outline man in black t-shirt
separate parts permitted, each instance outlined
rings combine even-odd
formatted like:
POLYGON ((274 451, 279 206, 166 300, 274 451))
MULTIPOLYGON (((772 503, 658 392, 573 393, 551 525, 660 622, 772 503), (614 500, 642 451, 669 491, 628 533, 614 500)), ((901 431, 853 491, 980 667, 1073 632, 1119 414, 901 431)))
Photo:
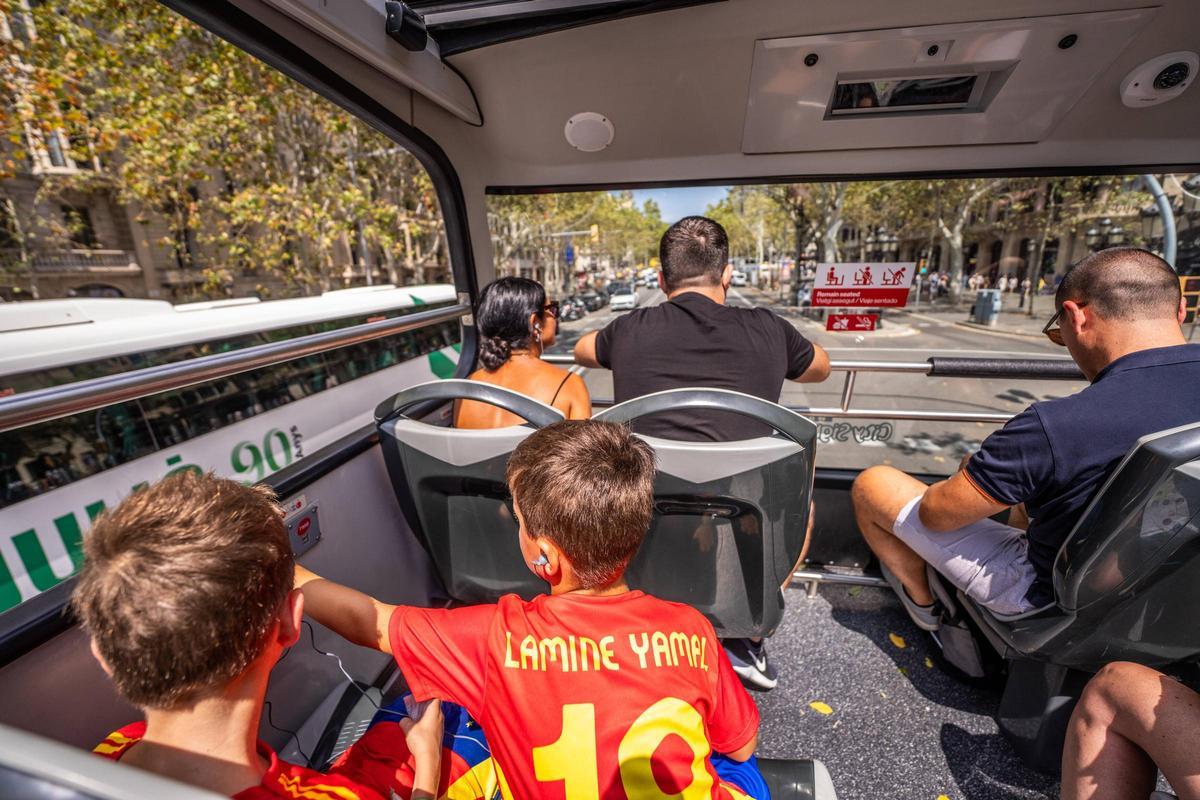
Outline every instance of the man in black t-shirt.
MULTIPOLYGON (((831 372, 826 352, 803 337, 791 324, 766 308, 735 308, 724 304, 733 273, 728 261, 728 237, 720 224, 702 216, 685 217, 669 228, 661 239, 659 283, 668 300, 660 305, 640 308, 611 322, 603 330, 585 335, 575 346, 575 359, 580 365, 612 369, 615 403, 664 390, 694 387, 730 389, 778 403, 784 379, 805 383, 823 381, 831 372)), ((636 432, 668 439, 695 441, 736 441, 770 435, 770 427, 730 412, 714 411, 685 411, 657 414, 634 423, 636 432)), ((761 640, 725 640, 726 649, 742 682, 764 689, 774 688, 776 680, 761 640)))
MULTIPOLYGON (((788 322, 766 308, 740 308, 724 305, 732 277, 726 232, 718 223, 703 217, 686 217, 670 227, 660 242, 660 284, 668 299, 665 303, 636 310, 609 323, 603 330, 585 335, 576 345, 575 358, 580 365, 612 369, 615 403, 669 389, 696 387, 731 389, 778 403, 784 379, 805 383, 823 381, 829 374, 829 359, 824 350, 808 341, 788 322)), ((634 424, 639 433, 675 440, 734 441, 769 435, 769 428, 730 412, 690 411, 654 415, 634 424)))

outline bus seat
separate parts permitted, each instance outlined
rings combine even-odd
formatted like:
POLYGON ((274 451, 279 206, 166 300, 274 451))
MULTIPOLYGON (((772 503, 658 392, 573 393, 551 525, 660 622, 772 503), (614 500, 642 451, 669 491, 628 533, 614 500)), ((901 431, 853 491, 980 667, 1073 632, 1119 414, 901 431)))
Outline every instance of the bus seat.
POLYGON ((171 798, 175 800, 219 800, 220 795, 101 757, 93 753, 5 725, 0 725, 0 797, 27 800, 125 800, 129 798, 171 798))
POLYGON ((643 437, 656 451, 659 469, 655 487, 655 516, 645 541, 626 573, 630 585, 662 598, 690 604, 709 617, 720 637, 769 636, 782 620, 783 600, 780 588, 788 579, 803 547, 813 486, 816 426, 809 420, 774 403, 730 390, 687 388, 656 393, 618 404, 596 415, 596 419, 626 423, 651 414, 684 409, 715 409, 732 412, 766 423, 777 434, 739 442, 695 442, 643 437))
POLYGON ((769 789, 772 800, 836 800, 836 794, 829 774, 825 766, 821 761, 812 759, 781 759, 759 758, 757 763, 769 789))
MULTIPOLYGON (((950 604, 947 613, 953 619, 958 607, 964 610, 988 646, 1011 663, 998 717, 1000 726, 1031 765, 1050 773, 1055 769, 1071 707, 1089 676, 1107 663, 1124 659, 1155 667, 1200 658, 1200 633, 1191 616, 1200 603, 1200 422, 1148 435, 1138 441, 1095 495, 1058 552, 1053 571, 1054 604, 1014 618, 993 614, 952 588, 930 569, 935 592, 950 604)), ((969 674, 982 673, 964 649, 943 648, 948 661, 969 674)), ((943 629, 942 642, 953 639, 943 629)))
POLYGON ((413 386, 387 399, 376 408, 375 418, 385 462, 406 521, 427 550, 449 597, 463 604, 493 602, 506 593, 515 593, 527 599, 545 591, 545 585, 523 564, 517 544, 517 524, 509 508, 505 469, 511 451, 534 430, 564 419, 562 413, 554 408, 503 387, 467 380, 447 379, 413 386), (494 405, 527 420, 528 424, 498 429, 458 429, 428 424, 415 418, 422 409, 459 399, 469 399, 494 405))

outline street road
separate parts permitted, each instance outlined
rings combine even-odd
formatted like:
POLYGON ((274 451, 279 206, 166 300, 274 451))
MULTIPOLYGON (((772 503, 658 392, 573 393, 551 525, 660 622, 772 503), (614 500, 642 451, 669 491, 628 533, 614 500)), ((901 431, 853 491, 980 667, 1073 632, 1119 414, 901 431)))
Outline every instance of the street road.
MULTIPOLYGON (((773 308, 835 360, 922 361, 933 355, 1052 358, 1066 357, 1066 351, 1043 338, 981 330, 954 324, 967 315, 928 314, 916 309, 888 310, 881 331, 857 333, 827 333, 821 323, 802 317, 797 309, 778 306, 773 308)), ((818 459, 820 466, 860 468, 878 463, 889 463, 906 470, 942 474, 954 471, 963 455, 976 449, 984 437, 997 426, 980 423, 960 423, 823 419, 818 459)), ((980 411, 1016 414, 1034 401, 1066 395, 1084 388, 1082 382, 930 378, 921 374, 859 373, 851 408, 980 411)), ((785 405, 804 407, 839 407, 846 373, 835 373, 823 384, 785 383, 781 400, 785 405)), ((559 340, 550 351, 568 353, 582 334, 602 328, 619 315, 605 307, 578 320, 562 324, 559 340)), ((611 375, 607 370, 580 370, 594 400, 610 400, 613 394, 611 375)), ((775 299, 754 288, 731 288, 728 303, 740 306, 771 305, 775 299)), ((661 290, 638 289, 639 306, 655 305, 666 300, 661 290)))

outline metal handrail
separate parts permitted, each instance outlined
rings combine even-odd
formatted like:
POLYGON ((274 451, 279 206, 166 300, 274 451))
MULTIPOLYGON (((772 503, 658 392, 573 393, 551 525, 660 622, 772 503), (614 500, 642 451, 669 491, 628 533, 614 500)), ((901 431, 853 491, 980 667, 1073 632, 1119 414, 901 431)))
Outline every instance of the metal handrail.
MULTIPOLYGON (((856 376, 860 372, 908 373, 930 375, 934 365, 929 361, 911 362, 860 360, 830 360, 831 371, 847 373, 842 389, 839 407, 811 407, 788 405, 787 409, 812 417, 847 419, 879 419, 903 421, 927 421, 969 423, 973 422, 1003 424, 1012 418, 1012 414, 1000 412, 967 412, 920 410, 852 408, 851 403, 856 384, 856 376)), ((572 354, 543 354, 542 359, 550 363, 568 365, 576 364, 572 354)), ((592 404, 597 407, 612 404, 610 399, 593 398, 592 404)))
POLYGON ((379 339, 462 318, 471 313, 471 307, 465 303, 413 313, 399 317, 188 360, 57 386, 0 399, 0 432, 10 430, 198 384, 349 346, 379 339))
MULTIPOLYGON (((912 362, 860 360, 831 360, 830 365, 832 371, 873 372, 895 372, 928 374, 933 366, 928 361, 912 362)), ((564 365, 576 365, 573 354, 542 354, 542 360, 549 363, 564 365)))

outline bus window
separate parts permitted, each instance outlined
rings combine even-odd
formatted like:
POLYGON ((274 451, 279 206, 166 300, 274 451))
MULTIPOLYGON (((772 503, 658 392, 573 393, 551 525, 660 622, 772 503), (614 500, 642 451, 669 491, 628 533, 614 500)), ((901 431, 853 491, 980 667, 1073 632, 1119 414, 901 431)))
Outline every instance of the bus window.
MULTIPOLYGON (((1067 351, 1046 339, 1040 331, 1054 311, 1053 292, 1069 266, 1096 249, 1121 244, 1162 248, 1162 226, 1143 224, 1157 213, 1151 198, 1134 177, 1089 175, 771 184, 562 194, 496 195, 489 197, 497 274, 519 274, 542 281, 551 295, 566 300, 618 281, 636 281, 638 307, 665 301, 656 281, 658 238, 668 225, 686 215, 701 214, 721 222, 729 237, 733 280, 726 299, 730 305, 771 308, 837 361, 923 362, 937 356, 1067 359, 1067 351), (825 305, 831 264, 857 265, 833 270, 835 281, 871 273, 879 284, 889 274, 902 274, 905 282, 894 299, 863 292, 841 307, 825 305), (537 224, 510 224, 522 214, 537 224)), ((985 379, 932 379, 918 372, 860 372, 855 379, 850 414, 840 412, 847 373, 835 371, 823 384, 783 384, 783 404, 829 411, 812 413, 820 430, 819 466, 858 469, 882 462, 912 472, 946 476, 998 426, 1033 402, 1078 391, 1083 382, 985 379), (939 419, 903 420, 903 411, 946 415, 939 419), (879 418, 864 418, 861 410, 881 410, 879 418)), ((602 328, 625 310, 566 303, 580 311, 563 321, 557 352, 568 353, 582 333, 602 328)), ((1180 275, 1200 274, 1200 237, 1189 227, 1180 232, 1180 275)), ((584 374, 594 398, 612 398, 611 377, 602 370, 584 374)), ((1162 180, 1181 203, 1185 174, 1162 180)))
MULTIPOLYGON (((3 304, 0 316, 43 322, 66 310, 91 322, 30 329, 23 323, 0 324, 0 396, 7 396, 386 319, 456 303, 441 214, 432 180, 414 156, 354 116, 152 0, 117 5, 98 3, 82 18, 39 3, 21 15, 24 45, 12 54, 22 70, 21 118, 0 115, 0 131, 22 154, 1 171, 0 299, 42 302, 43 316, 27 304, 3 304), (101 281, 120 300, 97 296, 90 288, 101 281)), ((80 538, 91 518, 136 487, 182 469, 205 470, 256 482, 370 422, 375 404, 404 386, 455 373, 460 334, 457 321, 341 348, 331 352, 0 434, 0 612, 69 577, 78 566, 80 538)))

